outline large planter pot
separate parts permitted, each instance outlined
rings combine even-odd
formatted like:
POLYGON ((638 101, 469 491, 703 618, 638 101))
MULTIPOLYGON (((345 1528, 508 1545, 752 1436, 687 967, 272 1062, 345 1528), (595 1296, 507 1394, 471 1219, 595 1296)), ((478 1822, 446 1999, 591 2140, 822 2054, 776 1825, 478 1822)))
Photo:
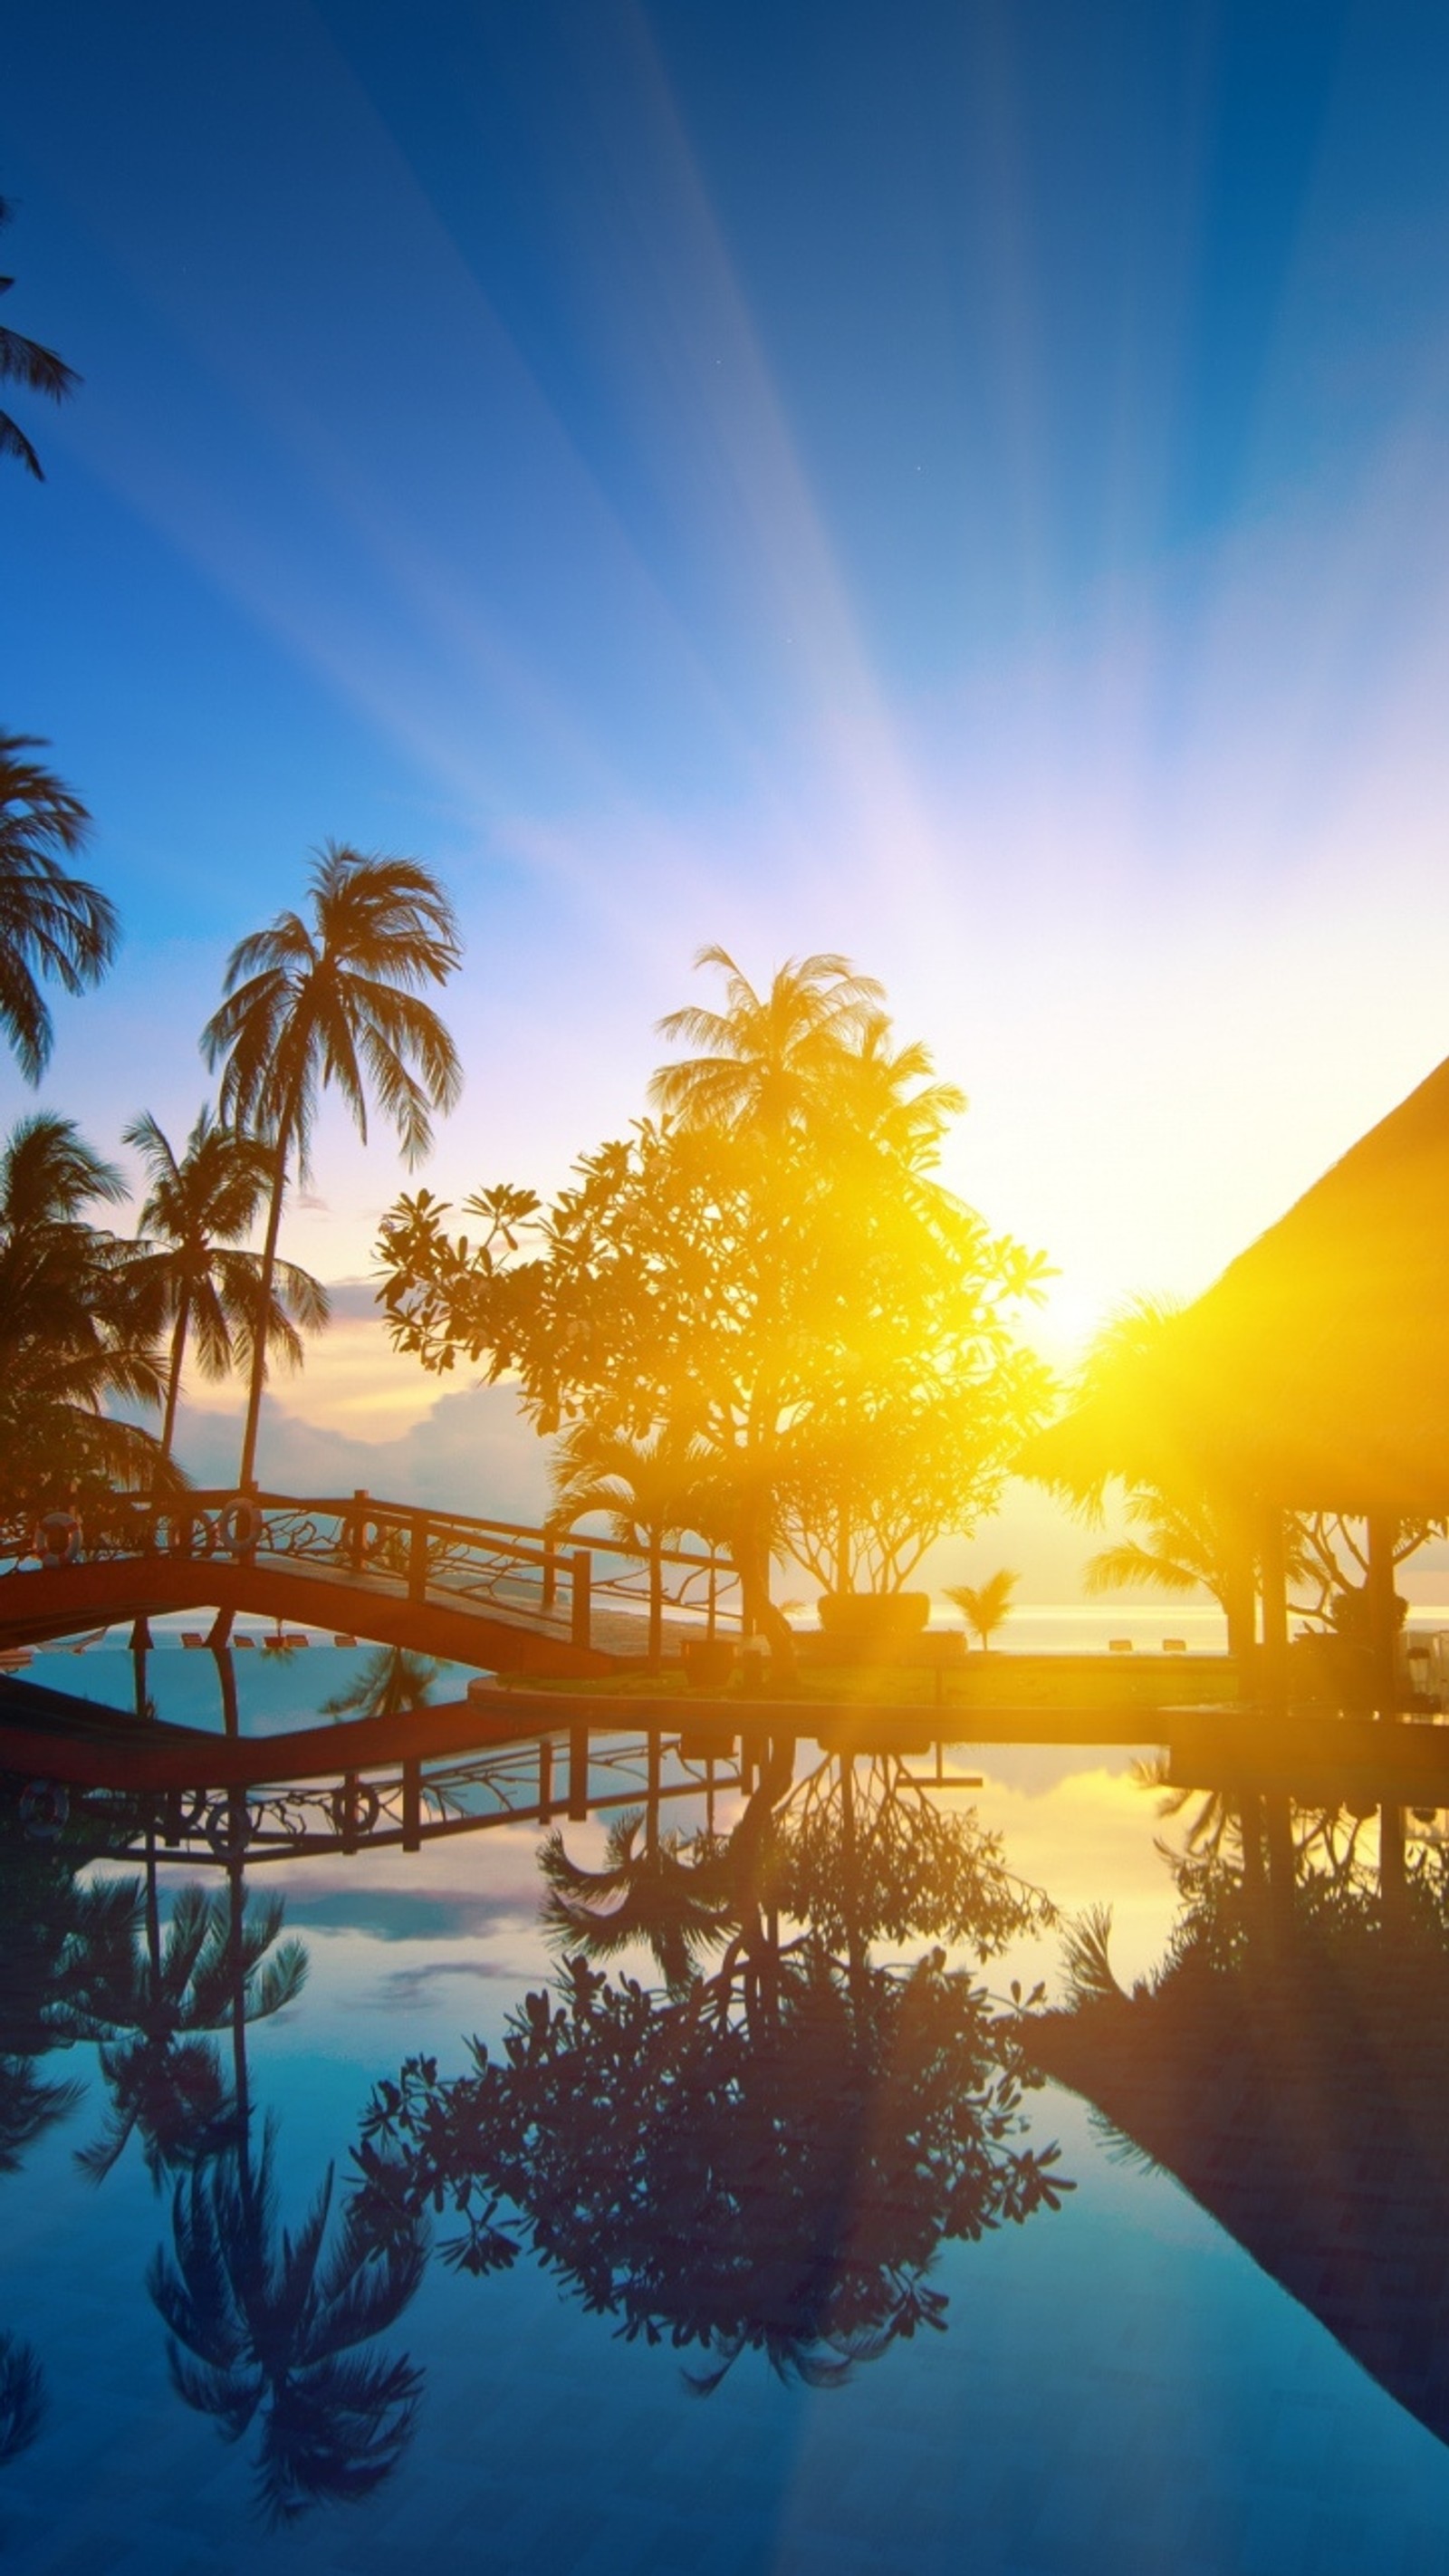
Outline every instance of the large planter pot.
POLYGON ((930 1611, 930 1595, 923 1591, 879 1595, 860 1593, 821 1596, 817 1607, 821 1629, 845 1645, 891 1647, 919 1634, 926 1628, 930 1611))
POLYGON ((695 1689, 721 1689, 730 1682, 735 1660, 734 1640, 727 1638, 687 1638, 680 1647, 686 1685, 695 1689))

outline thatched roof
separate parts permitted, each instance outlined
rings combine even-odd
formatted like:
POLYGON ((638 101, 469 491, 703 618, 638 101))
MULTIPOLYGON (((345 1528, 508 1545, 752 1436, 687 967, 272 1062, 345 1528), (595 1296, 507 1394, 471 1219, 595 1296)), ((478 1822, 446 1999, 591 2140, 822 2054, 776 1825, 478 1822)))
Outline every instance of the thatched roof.
POLYGON ((1448 1060, 1342 1158, 1197 1301, 1103 1373, 1093 1395, 1030 1446, 1020 1470, 1081 1492, 1118 1473, 1133 1482, 1191 1481, 1300 1508, 1435 1518, 1449 1511, 1449 1071, 1448 1060))

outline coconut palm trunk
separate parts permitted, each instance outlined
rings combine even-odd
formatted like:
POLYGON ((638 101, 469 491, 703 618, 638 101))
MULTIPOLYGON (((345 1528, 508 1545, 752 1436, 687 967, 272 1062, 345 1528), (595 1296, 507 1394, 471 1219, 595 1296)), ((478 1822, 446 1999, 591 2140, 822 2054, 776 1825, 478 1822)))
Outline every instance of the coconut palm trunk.
POLYGON ((161 1458, 164 1465, 171 1459, 189 1323, 189 1301, 183 1299, 179 1307, 172 1335, 168 1381, 161 1441, 161 1458))
POLYGON ((262 1397, 266 1379, 266 1318, 270 1312, 276 1272, 280 1228, 286 1185, 286 1166, 290 1140, 290 1119, 279 1133, 259 1284, 257 1323, 253 1333, 252 1364, 238 1481, 241 1492, 249 1491, 254 1483, 262 1397))

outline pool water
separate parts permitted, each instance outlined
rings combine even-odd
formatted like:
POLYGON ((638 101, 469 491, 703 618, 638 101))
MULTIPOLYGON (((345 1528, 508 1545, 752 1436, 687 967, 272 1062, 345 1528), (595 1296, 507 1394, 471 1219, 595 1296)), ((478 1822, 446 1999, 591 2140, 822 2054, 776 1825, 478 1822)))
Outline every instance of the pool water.
MULTIPOLYGON (((1405 1882, 1389 1914, 1372 1816, 1168 1795, 1131 1747, 949 1746, 942 1767, 980 1787, 936 1789, 921 1755, 839 1761, 805 1740, 755 1759, 603 1735, 589 1745, 588 1813, 535 1812, 584 1784, 524 1746, 439 1773, 418 1847, 341 1848, 313 1806, 286 1843, 259 1792, 225 1847, 195 1814, 75 1792, 62 1820, 9 1780, 0 1819, 0 2549, 22 2570, 395 2569, 449 2560, 500 2571, 1039 2571, 1428 2569, 1442 2564, 1449 2502, 1449 2400, 1438 2402, 1449 2170, 1443 2107, 1449 1913, 1435 1810, 1412 1820, 1405 1882)), ((258 1733, 278 1718, 260 1653, 241 1680, 244 1725, 258 1733)), ((312 1707, 336 1685, 316 1647, 312 1707)))

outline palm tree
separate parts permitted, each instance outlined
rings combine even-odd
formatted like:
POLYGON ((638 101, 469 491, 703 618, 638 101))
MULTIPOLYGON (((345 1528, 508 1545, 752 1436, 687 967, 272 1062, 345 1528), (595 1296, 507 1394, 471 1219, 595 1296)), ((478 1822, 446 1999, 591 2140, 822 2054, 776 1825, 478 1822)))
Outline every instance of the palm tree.
POLYGON ((658 1022, 659 1035, 704 1051, 690 1059, 660 1068, 651 1079, 649 1097, 654 1106, 690 1125, 753 1126, 777 1132, 799 1122, 826 1089, 879 1014, 884 991, 874 979, 857 975, 846 958, 827 952, 785 962, 762 995, 751 986, 727 949, 709 944, 697 953, 695 965, 718 967, 728 978, 723 1011, 688 1005, 658 1022))
MULTIPOLYGON (((29 1083, 38 1083, 51 1054, 54 1029, 36 977, 53 978, 75 995, 96 983, 111 961, 119 938, 119 920, 108 898, 88 882, 67 873, 61 862, 82 848, 91 828, 87 808, 46 765, 29 756, 46 747, 41 738, 0 731, 0 1024, 29 1083)), ((5 447, 6 416, 0 412, 0 452, 5 447)), ((0 377, 4 376, 4 334, 0 332, 0 377)))
POLYGON ((167 2327, 172 2382, 185 2403, 216 2418, 224 2437, 235 2442, 262 2415, 258 2484, 262 2508, 271 2522, 291 2521, 319 2501, 354 2501, 371 2492, 394 2468, 410 2436, 422 2377, 405 2356, 362 2357, 357 2349, 393 2324, 418 2288, 426 2260, 422 2222, 396 2229, 382 2252, 349 2209, 329 2239, 333 2168, 296 2234, 280 2228, 269 2128, 254 2166, 241 2146, 195 2169, 177 2185, 172 2210, 174 2261, 158 2250, 148 2273, 148 2289, 167 2327))
POLYGON ((941 1134, 952 1119, 965 1112, 966 1094, 955 1084, 935 1078, 933 1055, 921 1040, 893 1048, 891 1020, 883 1011, 874 1011, 861 1024, 858 1043, 840 1069, 841 1104, 861 1143, 883 1152, 901 1168, 922 1174, 936 1165, 941 1134))
POLYGON ((945 1597, 962 1611, 971 1629, 980 1639, 983 1652, 989 1650, 989 1637, 1008 1617, 1011 1605, 1010 1596, 1020 1578, 1015 1570, 1000 1569, 977 1588, 966 1584, 946 1588, 945 1597))
MULTIPOLYGON (((236 1248, 253 1226, 271 1175, 272 1154, 261 1139, 218 1124, 203 1107, 179 1161, 155 1119, 145 1112, 127 1126, 123 1140, 141 1151, 150 1184, 137 1224, 148 1246, 139 1266, 140 1275, 154 1283, 172 1332, 161 1451, 170 1458, 188 1334, 194 1330, 201 1371, 212 1380, 225 1376, 239 1350, 249 1357, 260 1296, 262 1261, 258 1254, 236 1248)), ((322 1330, 330 1316, 326 1288, 295 1264, 276 1261, 266 1342, 288 1367, 301 1365, 301 1332, 322 1330)))
POLYGON ((115 1202, 127 1194, 122 1176, 88 1146, 70 1121, 43 1112, 18 1123, 0 1156, 0 1503, 13 1511, 60 1497, 83 1480, 150 1487, 163 1463, 153 1435, 102 1410, 110 1396, 157 1404, 162 1386, 153 1343, 157 1315, 138 1278, 134 1246, 91 1224, 82 1212, 95 1200, 115 1202))
MULTIPOLYGON (((0 383, 15 382, 57 403, 69 398, 82 379, 53 350, 9 328, 0 325, 0 383)), ((32 444, 9 414, 0 409, 0 453, 16 457, 36 480, 46 479, 32 444)), ((13 218, 14 202, 0 197, 0 229, 13 218)), ((15 281, 8 276, 0 277, 0 295, 9 292, 15 281)))
MULTIPOLYGON (((269 1312, 277 1263, 277 1242, 290 1162, 305 1178, 321 1093, 335 1082, 365 1142, 369 1085, 396 1127, 405 1161, 413 1165, 431 1146, 430 1110, 452 1108, 462 1087, 459 1060, 448 1030, 420 993, 427 984, 442 984, 460 961, 453 908, 429 871, 416 859, 370 855, 330 842, 313 861, 310 921, 291 911, 238 944, 227 963, 223 1002, 202 1034, 207 1063, 223 1065, 220 1108, 226 1122, 264 1135, 271 1149, 270 1199, 259 1290, 261 1312, 269 1312)), ((255 1336, 239 1481, 245 1489, 253 1479, 266 1361, 265 1337, 255 1336)))
POLYGON ((647 1654, 651 1670, 658 1670, 662 1649, 663 1595, 662 1551, 668 1539, 700 1526, 717 1509, 718 1497, 708 1484, 712 1460, 707 1446, 691 1434, 668 1423, 640 1440, 584 1421, 568 1430, 551 1465, 552 1505, 551 1526, 565 1531, 588 1513, 608 1513, 612 1535, 623 1545, 644 1550, 648 1557, 649 1595, 647 1654))

